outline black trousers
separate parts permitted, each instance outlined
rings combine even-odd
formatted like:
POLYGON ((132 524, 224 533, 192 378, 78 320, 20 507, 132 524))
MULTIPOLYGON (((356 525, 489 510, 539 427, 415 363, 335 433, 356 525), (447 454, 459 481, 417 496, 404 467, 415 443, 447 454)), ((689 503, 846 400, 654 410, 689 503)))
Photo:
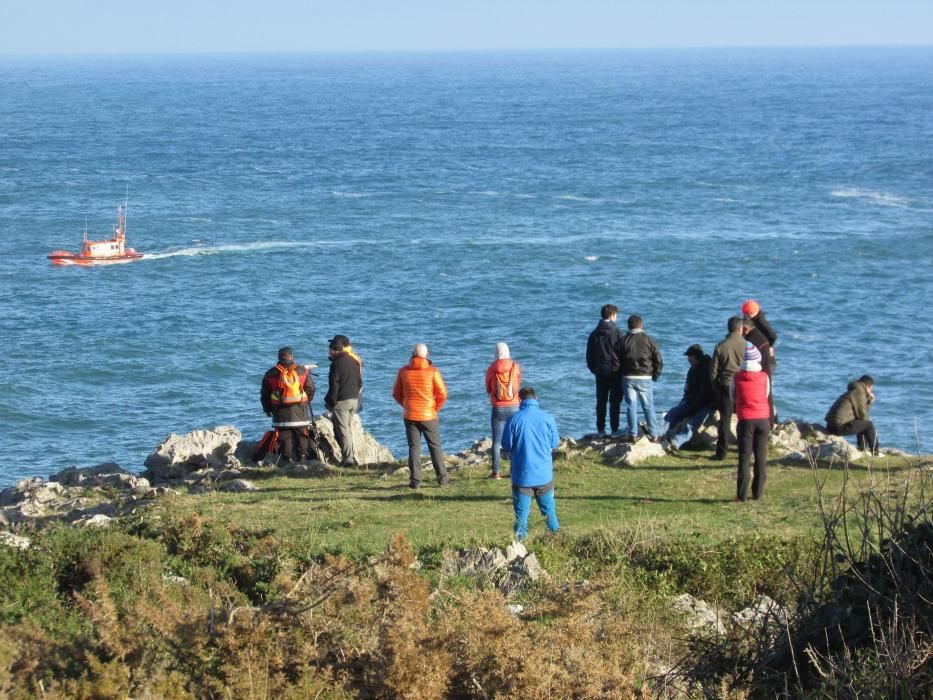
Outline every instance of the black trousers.
POLYGON ((421 436, 423 435, 428 445, 431 460, 439 483, 447 483, 448 477, 444 462, 444 454, 441 444, 441 439, 438 419, 427 421, 417 421, 404 419, 409 452, 410 485, 417 486, 421 484, 421 436))
POLYGON ((603 432, 606 426, 606 409, 608 401, 609 411, 610 428, 613 433, 619 430, 620 414, 620 409, 622 398, 622 387, 621 374, 617 373, 606 375, 596 375, 596 426, 598 431, 603 432))
POLYGON ((866 420, 853 420, 840 426, 828 425, 827 430, 830 434, 839 436, 856 435, 858 449, 865 451, 870 450, 874 454, 878 454, 879 447, 875 428, 872 421, 866 420))
POLYGON ((309 430, 305 427, 297 428, 279 428, 279 450, 282 460, 286 462, 303 460, 309 456, 309 430))
POLYGON ((718 428, 716 453, 722 456, 726 454, 728 450, 731 434, 731 423, 734 410, 734 404, 733 400, 730 396, 729 387, 723 387, 719 386, 717 389, 717 398, 716 407, 719 413, 720 419, 718 428))
POLYGON ((737 487, 737 498, 743 502, 747 499, 749 483, 749 468, 754 457, 754 470, 751 486, 753 499, 760 499, 763 495, 766 478, 768 444, 770 431, 770 418, 748 420, 739 420, 737 428, 737 435, 739 459, 738 464, 737 487))

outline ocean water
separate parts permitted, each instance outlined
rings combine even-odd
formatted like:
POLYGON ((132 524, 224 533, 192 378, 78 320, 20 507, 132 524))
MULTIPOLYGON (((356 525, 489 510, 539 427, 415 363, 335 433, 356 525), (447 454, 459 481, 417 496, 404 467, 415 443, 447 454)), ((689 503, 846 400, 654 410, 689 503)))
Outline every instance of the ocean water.
POLYGON ((775 394, 780 415, 818 422, 847 382, 867 372, 875 376, 878 399, 872 411, 883 443, 912 451, 933 449, 933 351, 929 342, 933 243, 933 48, 893 49, 640 51, 67 58, 0 58, 0 482, 113 460, 134 471, 167 433, 229 423, 256 439, 268 424, 258 402, 260 380, 280 345, 294 345, 299 361, 319 363, 321 385, 326 383, 326 339, 339 332, 350 336, 365 362, 365 426, 401 457, 405 446, 401 414, 390 397, 394 377, 415 342, 426 342, 450 389, 441 427, 447 450, 462 449, 489 431, 483 376, 497 340, 506 340, 565 435, 593 430, 593 385, 582 352, 604 302, 641 315, 665 354, 665 371, 654 392, 659 410, 678 401, 687 365, 682 351, 697 341, 710 351, 745 298, 757 298, 780 335, 775 394), (53 249, 78 247, 86 220, 91 236, 108 233, 126 196, 129 243, 147 255, 137 264, 95 269, 52 268, 44 256, 53 249))

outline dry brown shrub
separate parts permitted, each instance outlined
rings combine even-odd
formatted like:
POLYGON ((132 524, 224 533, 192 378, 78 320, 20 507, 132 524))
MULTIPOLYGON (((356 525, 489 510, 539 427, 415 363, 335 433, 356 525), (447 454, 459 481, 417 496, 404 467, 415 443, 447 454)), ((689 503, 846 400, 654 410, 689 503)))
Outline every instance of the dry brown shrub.
POLYGON ((429 623, 430 607, 428 582, 411 568, 416 558, 409 542, 398 532, 390 542, 381 561, 375 568, 378 584, 378 603, 381 613, 377 649, 373 650, 372 665, 369 675, 369 688, 385 697, 427 699, 444 697, 449 681, 451 659, 444 647, 444 640, 429 623))

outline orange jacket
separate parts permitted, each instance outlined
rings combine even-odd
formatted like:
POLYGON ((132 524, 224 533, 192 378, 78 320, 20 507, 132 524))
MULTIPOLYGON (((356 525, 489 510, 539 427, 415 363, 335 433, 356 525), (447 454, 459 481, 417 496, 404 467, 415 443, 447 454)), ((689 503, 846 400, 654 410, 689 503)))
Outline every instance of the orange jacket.
POLYGON ((415 356, 411 359, 410 363, 399 370, 393 390, 393 397, 404 409, 404 418, 409 420, 424 421, 436 419, 438 410, 443 406, 447 398, 447 389, 440 372, 431 363, 428 359, 415 356))
POLYGON ((496 407, 509 406, 516 406, 520 404, 519 391, 521 384, 521 369, 519 364, 508 358, 502 358, 491 363, 486 372, 485 379, 485 386, 492 406, 496 407), (512 399, 496 399, 497 381, 497 373, 503 384, 512 387, 512 399))

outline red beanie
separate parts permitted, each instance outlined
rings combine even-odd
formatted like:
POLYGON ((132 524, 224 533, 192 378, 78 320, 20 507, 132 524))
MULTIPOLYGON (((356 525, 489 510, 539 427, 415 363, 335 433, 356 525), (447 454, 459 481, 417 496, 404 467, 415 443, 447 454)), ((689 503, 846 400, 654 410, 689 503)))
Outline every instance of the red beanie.
POLYGON ((759 313, 760 309, 760 305, 756 301, 752 300, 746 300, 741 307, 741 311, 743 314, 753 318, 759 313))

